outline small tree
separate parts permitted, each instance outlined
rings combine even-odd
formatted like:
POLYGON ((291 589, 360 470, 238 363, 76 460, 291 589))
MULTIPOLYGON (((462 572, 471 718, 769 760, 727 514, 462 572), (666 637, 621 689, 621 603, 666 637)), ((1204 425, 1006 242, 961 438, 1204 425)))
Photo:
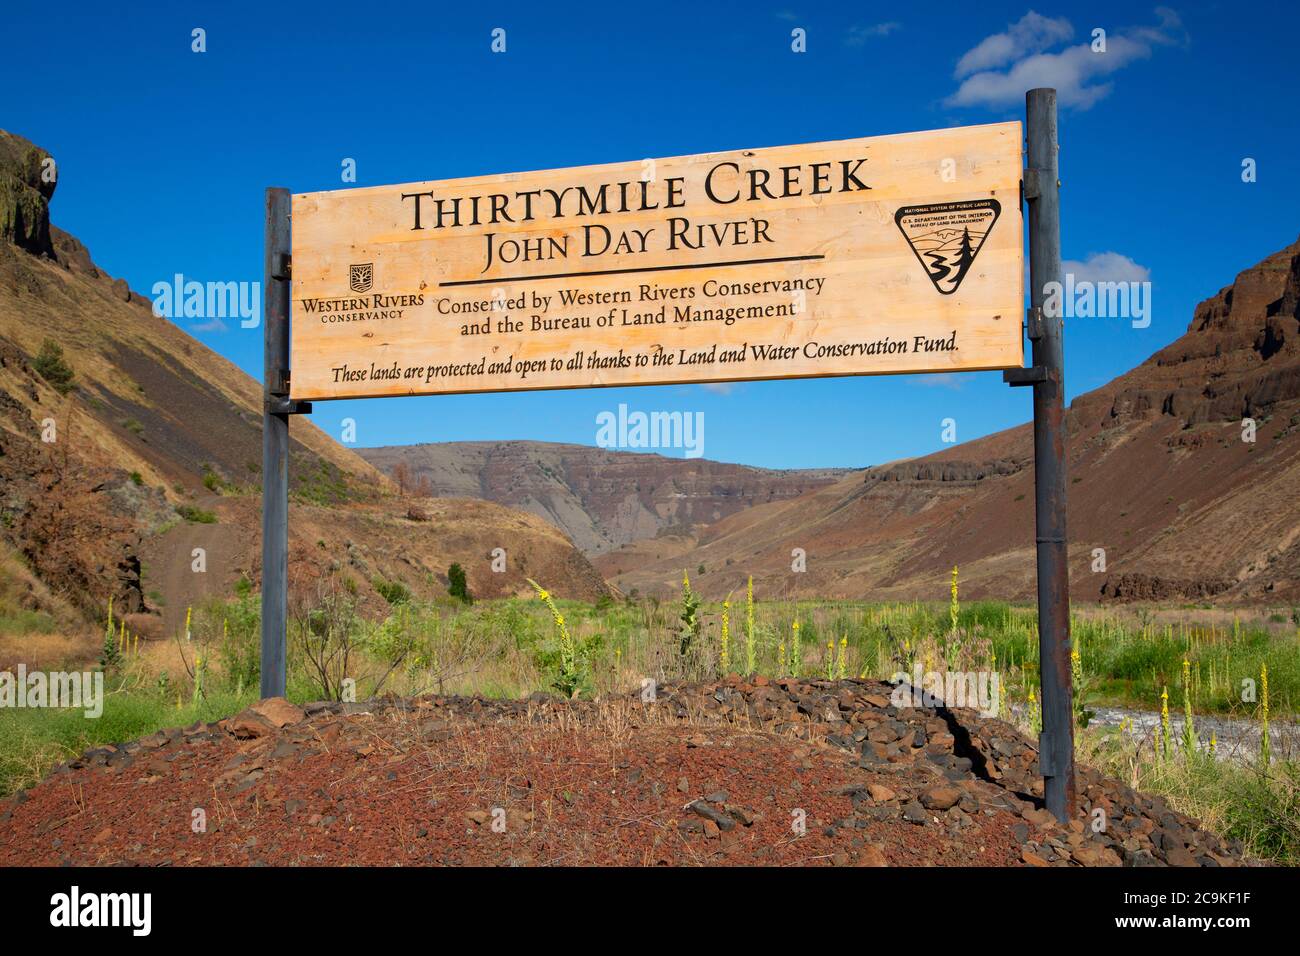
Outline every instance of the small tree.
POLYGON ((402 497, 406 495, 411 482, 410 469, 405 461, 400 461, 393 467, 392 476, 398 487, 399 493, 402 497))
POLYGON ((43 341, 40 351, 32 362, 34 369, 45 381, 62 394, 66 394, 73 389, 72 381, 75 373, 65 360, 61 346, 52 339, 48 338, 43 341))
POLYGON ((472 603, 472 597, 468 589, 466 575, 459 563, 452 563, 448 570, 449 588, 449 594, 467 604, 472 603))

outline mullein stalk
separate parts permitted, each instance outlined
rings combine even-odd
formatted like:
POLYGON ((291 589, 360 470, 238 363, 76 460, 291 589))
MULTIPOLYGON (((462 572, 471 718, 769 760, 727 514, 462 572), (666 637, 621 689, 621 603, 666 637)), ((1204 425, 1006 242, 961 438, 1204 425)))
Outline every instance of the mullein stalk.
POLYGON ((1271 747, 1269 725, 1269 694, 1267 666, 1265 662, 1261 666, 1261 695, 1260 702, 1261 724, 1260 762, 1267 771, 1271 761, 1271 747))
POLYGON ((530 578, 526 581, 531 585, 550 612, 560 637, 560 689, 568 696, 572 696, 579 683, 576 645, 559 610, 549 592, 535 581, 530 578))
POLYGON ((1163 688, 1161 698, 1161 736, 1163 748, 1163 757, 1167 760, 1170 755, 1170 743, 1171 735, 1167 686, 1163 688))
POLYGON ((193 702, 196 706, 200 701, 203 694, 203 685, 206 666, 206 660, 201 652, 195 659, 195 668, 193 698, 193 702))
POLYGON ((720 644, 720 662, 723 675, 728 673, 730 665, 730 636, 729 632, 730 606, 729 600, 724 600, 721 623, 720 644))
POLYGON ((1183 688, 1184 718, 1183 741, 1186 759, 1190 760, 1196 748, 1197 740, 1194 727, 1191 691, 1191 676, 1190 661, 1184 657, 1183 664, 1183 688))
POLYGON ((791 676, 797 677, 801 676, 802 656, 799 621, 795 620, 792 624, 792 628, 793 634, 791 652, 790 670, 791 676))
POLYGON ((747 673, 753 674, 757 671, 756 652, 755 615, 753 583, 752 574, 748 577, 747 590, 746 623, 746 661, 747 673))

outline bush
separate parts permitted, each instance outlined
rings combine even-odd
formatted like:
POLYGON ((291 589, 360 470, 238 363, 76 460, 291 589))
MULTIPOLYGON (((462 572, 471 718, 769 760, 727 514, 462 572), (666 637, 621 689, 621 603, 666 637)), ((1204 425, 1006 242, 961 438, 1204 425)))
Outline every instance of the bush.
POLYGON ((205 510, 192 505, 184 504, 176 505, 176 510, 179 515, 186 520, 195 523, 213 524, 217 522, 217 518, 214 512, 205 510))
POLYGON ((32 364, 35 371, 49 384, 62 394, 66 394, 73 389, 72 381, 75 373, 64 359, 62 347, 52 339, 46 338, 32 364))
POLYGON ((468 604, 472 602, 472 597, 468 589, 466 575, 462 567, 457 563, 453 563, 448 570, 448 577, 449 583, 448 590, 450 595, 468 604))
POLYGON ((411 594, 408 588, 399 581, 386 581, 381 578, 375 578, 372 582, 373 588, 391 605, 406 604, 410 602, 411 594))

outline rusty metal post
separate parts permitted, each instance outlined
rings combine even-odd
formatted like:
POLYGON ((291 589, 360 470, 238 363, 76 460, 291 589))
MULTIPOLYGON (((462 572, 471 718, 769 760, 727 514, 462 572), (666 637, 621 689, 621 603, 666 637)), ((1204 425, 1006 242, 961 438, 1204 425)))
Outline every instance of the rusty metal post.
POLYGON ((286 686, 287 567, 289 412, 287 407, 289 359, 289 314, 290 194, 286 188, 267 188, 266 195, 264 294, 264 415, 263 422, 261 648, 260 688, 262 698, 284 696, 286 686))
POLYGON ((1063 316, 1044 314, 1047 284, 1062 281, 1060 233, 1057 103, 1055 89, 1028 90, 1027 103, 1025 192, 1028 208, 1031 289, 1030 332, 1035 379, 1033 385, 1037 576, 1042 724, 1039 751, 1047 810, 1064 823, 1073 815, 1075 803, 1075 781, 1067 539, 1066 533, 1067 493, 1064 407, 1063 316))

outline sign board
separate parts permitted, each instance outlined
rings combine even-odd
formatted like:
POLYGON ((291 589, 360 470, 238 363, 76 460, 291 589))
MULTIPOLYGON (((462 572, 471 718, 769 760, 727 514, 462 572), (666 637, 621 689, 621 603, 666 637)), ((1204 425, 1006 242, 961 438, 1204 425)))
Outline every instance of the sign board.
POLYGON ((1020 122, 597 166, 302 194, 292 196, 291 397, 297 400, 914 372, 947 372, 1018 367, 1023 364, 1022 132, 1020 122))

